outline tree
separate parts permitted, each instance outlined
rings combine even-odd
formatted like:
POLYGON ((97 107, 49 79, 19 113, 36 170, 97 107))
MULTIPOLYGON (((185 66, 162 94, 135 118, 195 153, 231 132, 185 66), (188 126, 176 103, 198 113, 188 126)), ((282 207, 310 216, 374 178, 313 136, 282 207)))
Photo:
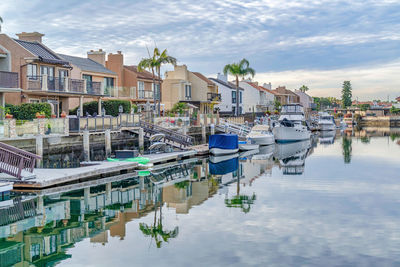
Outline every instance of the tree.
POLYGON ((274 106, 275 110, 279 112, 281 108, 281 104, 278 100, 274 100, 274 106))
POLYGON ((248 60, 244 58, 238 63, 226 64, 223 70, 224 75, 230 74, 234 76, 235 76, 236 82, 236 100, 237 98, 236 105, 236 116, 239 116, 239 78, 240 76, 243 80, 246 76, 251 75, 253 78, 255 75, 255 70, 249 66, 249 62, 248 60))
POLYGON ((161 52, 159 50, 156 46, 153 51, 153 55, 151 56, 149 52, 149 58, 144 58, 139 62, 138 67, 138 71, 143 71, 147 69, 151 70, 152 74, 154 89, 153 97, 155 110, 156 109, 157 97, 156 91, 155 75, 155 71, 157 72, 158 76, 158 86, 159 90, 158 109, 158 114, 160 114, 161 91, 161 69, 162 65, 169 63, 174 65, 175 67, 177 61, 174 57, 168 56, 167 51, 166 49, 161 52))
POLYGON ((342 91, 342 107, 345 108, 346 108, 352 105, 352 89, 350 81, 345 81, 343 82, 342 91))
POLYGON ((1 25, 3 22, 3 20, 1 16, 0 17, 0 33, 1 31, 1 25))
POLYGON ((304 85, 303 85, 299 88, 300 91, 304 93, 310 89, 306 86, 304 85))

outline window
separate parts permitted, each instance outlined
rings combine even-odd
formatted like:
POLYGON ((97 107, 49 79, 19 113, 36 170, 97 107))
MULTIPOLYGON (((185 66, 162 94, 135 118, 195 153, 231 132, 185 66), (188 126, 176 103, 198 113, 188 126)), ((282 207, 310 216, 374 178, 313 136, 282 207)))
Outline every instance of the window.
POLYGON ((37 78, 34 76, 37 76, 37 65, 35 64, 28 64, 27 67, 27 76, 33 78, 37 78))
POLYGON ((191 85, 186 84, 185 87, 185 98, 189 100, 191 99, 191 85))
POLYGON ((29 99, 29 103, 40 103, 40 100, 38 99, 29 99))
POLYGON ((92 88, 92 76, 90 75, 83 74, 82 77, 85 81, 86 79, 86 88, 87 90, 91 90, 92 88))
POLYGON ((242 107, 240 105, 239 110, 239 114, 242 114, 242 107))
POLYGON ((109 77, 105 77, 103 83, 103 90, 104 94, 109 95, 111 95, 111 92, 110 92, 113 87, 114 89, 114 78, 109 77))
POLYGON ((60 69, 59 72, 59 76, 60 80, 65 79, 63 78, 68 77, 68 70, 60 69))
POLYGON ((240 90, 239 95, 239 102, 241 105, 242 101, 242 93, 240 90))
POLYGON ((41 66, 40 71, 41 69, 41 75, 45 75, 45 74, 49 76, 47 77, 54 77, 54 67, 46 66, 41 66))
POLYGON ((232 106, 232 114, 235 115, 236 113, 236 107, 234 106, 232 106))
POLYGON ((232 103, 236 103, 236 91, 232 91, 232 103))
POLYGON ((154 94, 155 92, 156 99, 159 100, 160 98, 160 84, 152 84, 152 89, 154 94), (156 88, 156 90, 153 89, 156 88))
POLYGON ((145 98, 145 94, 144 89, 145 91, 145 85, 143 81, 138 81, 138 86, 139 98, 145 98))

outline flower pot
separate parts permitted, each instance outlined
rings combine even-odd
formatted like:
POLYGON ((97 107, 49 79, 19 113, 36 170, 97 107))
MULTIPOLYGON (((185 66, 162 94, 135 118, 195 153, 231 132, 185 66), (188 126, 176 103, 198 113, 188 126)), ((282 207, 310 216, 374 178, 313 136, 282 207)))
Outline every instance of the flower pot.
POLYGON ((7 119, 12 119, 13 117, 14 116, 10 114, 6 114, 5 117, 7 119))
POLYGON ((51 118, 57 118, 57 117, 54 113, 53 115, 52 113, 51 118))

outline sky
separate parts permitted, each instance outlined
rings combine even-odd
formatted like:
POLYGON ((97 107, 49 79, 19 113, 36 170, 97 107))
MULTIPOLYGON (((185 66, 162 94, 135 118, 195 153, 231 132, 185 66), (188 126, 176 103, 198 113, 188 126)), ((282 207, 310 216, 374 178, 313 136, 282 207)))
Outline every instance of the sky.
POLYGON ((120 50, 124 55, 125 64, 136 64, 147 55, 146 45, 151 49, 156 45, 161 49, 166 48, 170 55, 177 58, 179 64, 186 64, 191 71, 201 72, 209 77, 216 77, 217 72, 222 72, 224 65, 246 58, 257 73, 254 79, 260 83, 271 82, 273 88, 282 85, 295 90, 305 83, 310 89, 309 94, 315 96, 331 96, 340 97, 343 80, 350 80, 353 87, 353 98, 361 100, 378 99, 391 100, 400 95, 400 22, 400 1, 391 0, 335 1, 316 0, 302 1, 255 0, 251 1, 224 0, 180 1, 149 0, 145 1, 111 0, 70 0, 66 1, 22 0, 0 0, 0 15, 3 19, 2 32, 14 37, 15 33, 37 31, 45 34, 44 43, 56 52, 85 57, 88 50, 101 48, 108 53, 120 50))

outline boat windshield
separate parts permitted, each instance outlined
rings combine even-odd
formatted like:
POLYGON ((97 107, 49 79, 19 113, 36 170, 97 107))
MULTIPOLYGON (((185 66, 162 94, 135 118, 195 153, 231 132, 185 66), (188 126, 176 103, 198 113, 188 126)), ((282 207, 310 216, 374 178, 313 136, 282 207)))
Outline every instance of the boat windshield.
POLYGON ((304 113, 303 107, 299 105, 285 105, 284 107, 283 105, 281 112, 282 114, 291 113, 302 113, 300 114, 304 113))

